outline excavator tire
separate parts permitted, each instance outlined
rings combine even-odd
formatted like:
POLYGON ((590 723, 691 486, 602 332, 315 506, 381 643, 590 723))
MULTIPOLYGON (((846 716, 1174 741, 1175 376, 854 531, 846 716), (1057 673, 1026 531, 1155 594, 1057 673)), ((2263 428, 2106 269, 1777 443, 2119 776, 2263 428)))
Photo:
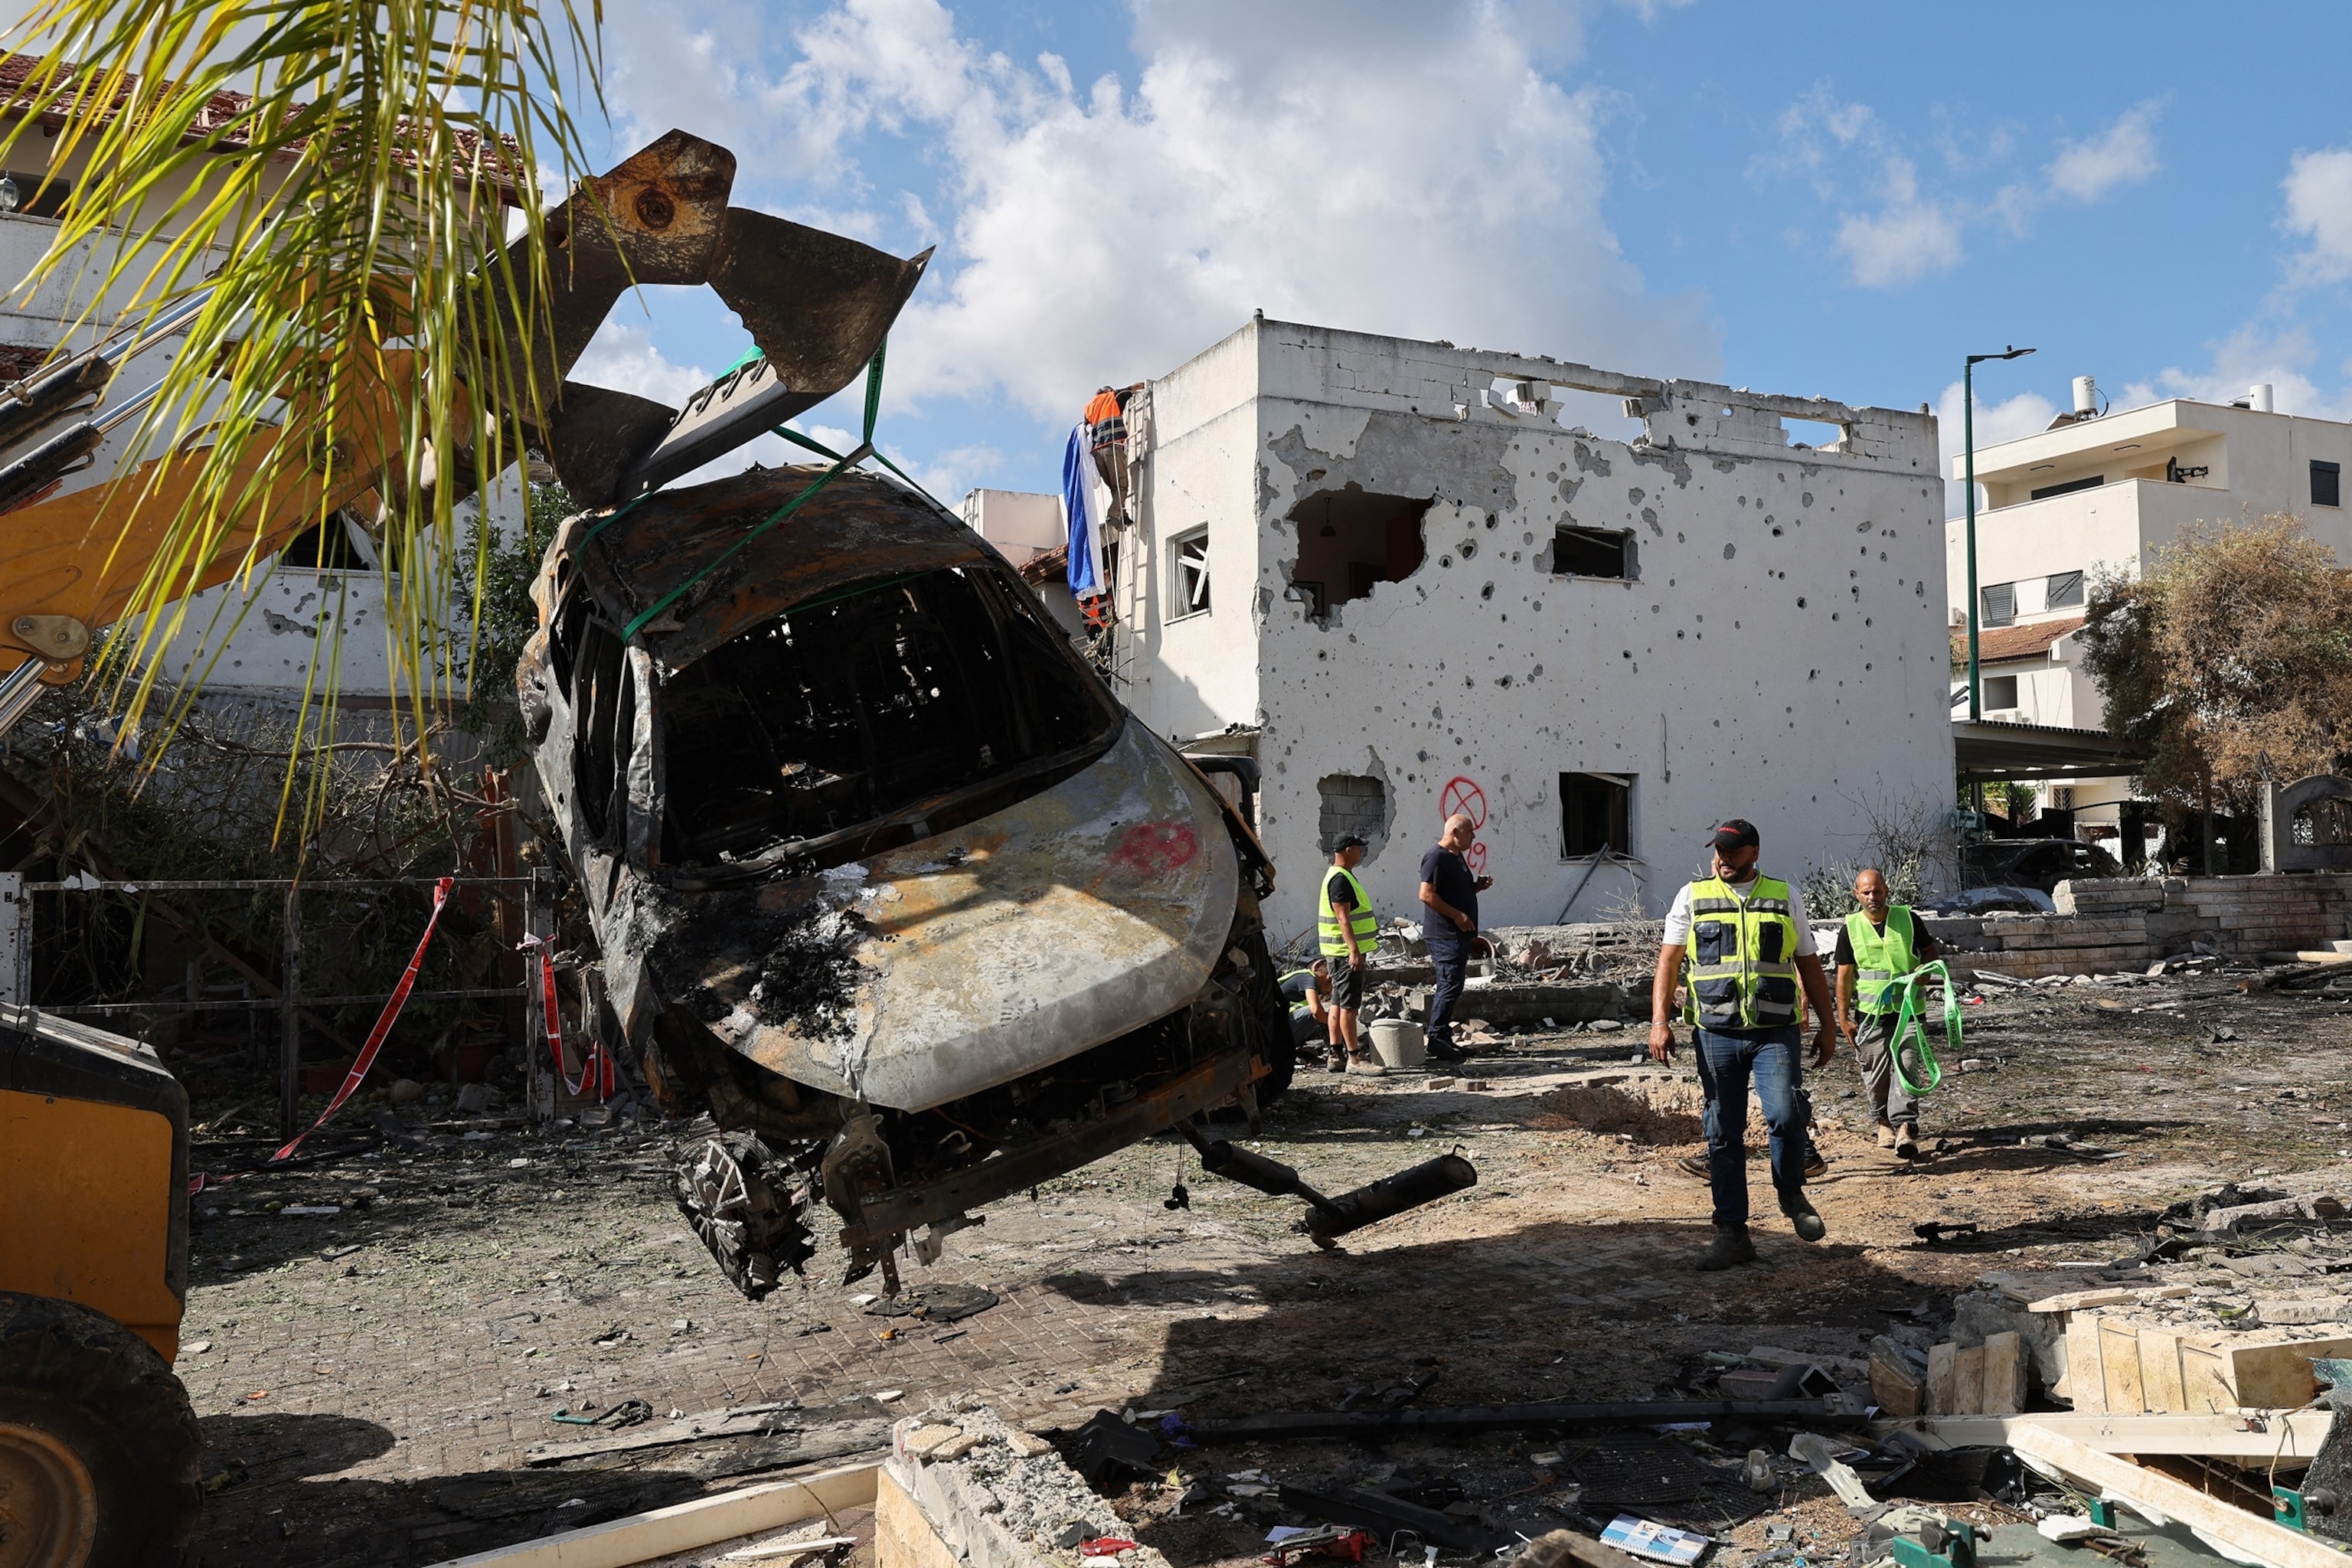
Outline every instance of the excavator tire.
POLYGON ((186 1391, 160 1355, 144 1341, 110 1318, 63 1300, 0 1292, 0 1564, 7 1568, 141 1568, 178 1563, 201 1509, 201 1436, 186 1391))

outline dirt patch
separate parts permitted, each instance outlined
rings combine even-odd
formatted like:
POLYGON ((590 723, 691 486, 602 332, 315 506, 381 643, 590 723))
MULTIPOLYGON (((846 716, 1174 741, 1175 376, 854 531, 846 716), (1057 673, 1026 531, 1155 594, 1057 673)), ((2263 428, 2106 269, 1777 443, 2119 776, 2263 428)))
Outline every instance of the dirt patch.
POLYGON ((1599 1134, 1627 1134, 1637 1143, 1665 1145, 1694 1143, 1703 1137, 1703 1096, 1697 1083, 1668 1072, 1616 1075, 1570 1084, 1540 1099, 1530 1125, 1538 1130, 1562 1130, 1573 1126, 1599 1134))

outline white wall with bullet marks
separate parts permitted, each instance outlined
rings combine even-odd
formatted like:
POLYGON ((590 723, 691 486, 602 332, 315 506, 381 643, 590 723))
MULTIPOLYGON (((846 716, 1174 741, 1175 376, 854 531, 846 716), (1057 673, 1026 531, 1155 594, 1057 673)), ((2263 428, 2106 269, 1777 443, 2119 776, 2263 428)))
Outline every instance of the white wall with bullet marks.
POLYGON ((1481 823, 1476 861, 1496 884, 1481 902, 1485 924, 1535 923, 1621 912, 1655 914, 1704 863, 1706 831, 1730 815, 1759 825, 1767 871, 1787 877, 1861 853, 1869 807, 1945 806, 1953 798, 1941 486, 1932 416, 1599 371, 1584 365, 1259 320, 1150 385, 1149 437, 1134 454, 1138 530, 1122 552, 1121 599, 1138 649, 1124 697, 1157 731, 1180 739, 1255 726, 1262 834, 1278 866, 1271 920, 1278 941, 1310 926, 1334 778, 1380 781, 1391 829, 1360 871, 1381 915, 1418 919, 1417 863, 1450 808, 1481 823), (1179 583, 1205 540, 1209 607, 1192 609, 1179 583), (1615 790, 1625 860, 1570 852, 1610 840, 1615 790), (1574 419, 1613 425, 1622 435, 1593 435, 1574 419), (1597 394, 1625 412, 1604 421, 1597 394))

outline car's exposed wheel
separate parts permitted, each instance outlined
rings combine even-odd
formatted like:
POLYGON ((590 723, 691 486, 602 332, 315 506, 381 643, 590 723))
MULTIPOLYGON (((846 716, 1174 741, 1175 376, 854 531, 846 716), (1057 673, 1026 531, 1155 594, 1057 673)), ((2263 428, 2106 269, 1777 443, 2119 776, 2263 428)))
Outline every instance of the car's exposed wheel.
POLYGON ((112 1320, 74 1303, 46 1298, 0 1292, 0 1568, 146 1568, 177 1562, 201 1507, 201 1436, 185 1391, 162 1357, 141 1338, 112 1320))

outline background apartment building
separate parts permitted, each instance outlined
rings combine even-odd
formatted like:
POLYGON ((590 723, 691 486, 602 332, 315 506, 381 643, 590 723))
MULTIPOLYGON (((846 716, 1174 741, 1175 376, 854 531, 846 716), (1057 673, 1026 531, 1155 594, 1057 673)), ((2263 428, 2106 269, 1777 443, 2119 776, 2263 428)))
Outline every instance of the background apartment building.
MULTIPOLYGON (((2268 384, 2227 405, 2179 398, 2099 415, 2078 386, 2077 409, 2039 434, 1978 449, 1975 467, 1981 491, 1977 524, 1981 703, 1987 720, 2077 730, 2104 728, 2103 700, 2082 665, 2078 645, 2089 584, 2102 574, 2137 574, 2188 527, 2294 512, 2342 562, 2352 563, 2352 517, 2346 513, 2342 475, 2352 461, 2352 424, 2276 413, 2268 384)), ((2131 798, 2129 778, 2053 780, 2047 805, 2074 811, 2074 831, 2133 858, 2118 841, 2123 803, 2131 798)), ((1966 559, 1965 518, 1947 523, 1948 611, 1956 649, 1955 712, 1965 712, 1966 559)), ((1963 459, 1953 458, 1951 477, 1963 478, 1963 459)))

